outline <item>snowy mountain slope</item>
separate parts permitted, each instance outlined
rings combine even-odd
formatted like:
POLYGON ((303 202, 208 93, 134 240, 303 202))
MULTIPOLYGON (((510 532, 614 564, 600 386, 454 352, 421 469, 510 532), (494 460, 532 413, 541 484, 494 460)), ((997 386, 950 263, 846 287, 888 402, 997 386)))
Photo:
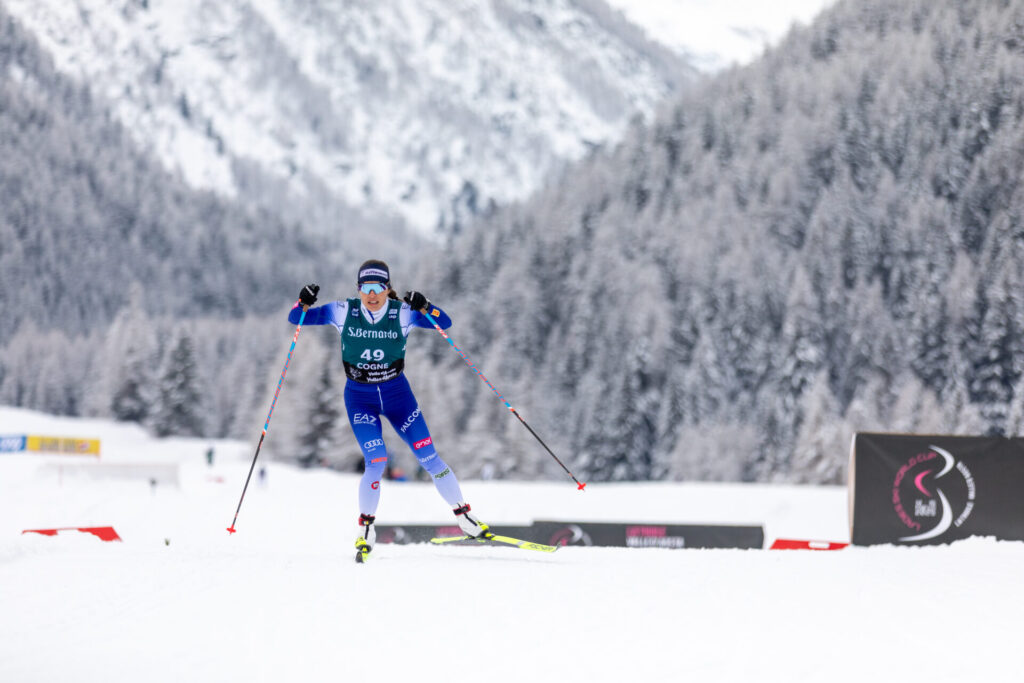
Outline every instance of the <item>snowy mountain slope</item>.
MULTIPOLYGON (((748 67, 730 70, 686 93, 650 127, 638 127, 619 148, 579 163, 569 176, 455 241, 445 262, 422 278, 444 283, 433 295, 457 321, 474 315, 473 327, 452 334, 550 444, 582 478, 698 478, 838 481, 847 465, 849 439, 857 431, 1018 435, 1024 425, 1023 330, 1021 242, 1013 236, 1023 201, 1024 55, 1019 48, 1024 2, 995 3, 852 1, 837 4, 748 67)), ((515 454, 498 462, 514 473, 550 466, 544 453, 492 428, 500 407, 451 353, 429 368, 408 367, 448 401, 430 417, 435 442, 472 431, 487 440, 487 452, 515 454)))
POLYGON ((504 202, 525 196, 560 162, 578 158, 590 147, 616 137, 634 113, 650 113, 658 102, 694 75, 679 57, 642 37, 642 33, 598 0, 498 1, 405 0, 381 3, 286 0, 76 0, 72 2, 7 1, 8 8, 54 55, 58 68, 92 85, 94 93, 111 101, 120 120, 193 185, 236 196, 247 191, 238 168, 253 164, 302 197, 308 187, 325 187, 353 206, 400 215, 422 231, 459 222, 458 211, 483 211, 491 201, 504 202))
POLYGON ((691 63, 702 71, 713 72, 734 64, 746 64, 761 54, 765 48, 778 42, 794 23, 807 24, 826 7, 834 4, 835 0, 791 0, 768 2, 757 0, 608 0, 611 5, 618 9, 632 22, 643 28, 650 38, 688 57, 691 63))

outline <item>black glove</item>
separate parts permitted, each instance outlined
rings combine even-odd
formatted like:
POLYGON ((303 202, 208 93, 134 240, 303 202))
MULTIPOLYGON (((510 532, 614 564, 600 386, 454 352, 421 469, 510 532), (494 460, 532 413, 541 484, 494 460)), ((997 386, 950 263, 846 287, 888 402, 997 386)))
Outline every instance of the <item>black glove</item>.
POLYGON ((408 291, 402 299, 407 303, 408 303, 413 310, 419 311, 430 306, 430 303, 423 294, 417 291, 408 291))
POLYGON ((319 290, 319 285, 315 284, 309 284, 302 288, 299 297, 299 302, 305 306, 311 306, 315 304, 319 290))

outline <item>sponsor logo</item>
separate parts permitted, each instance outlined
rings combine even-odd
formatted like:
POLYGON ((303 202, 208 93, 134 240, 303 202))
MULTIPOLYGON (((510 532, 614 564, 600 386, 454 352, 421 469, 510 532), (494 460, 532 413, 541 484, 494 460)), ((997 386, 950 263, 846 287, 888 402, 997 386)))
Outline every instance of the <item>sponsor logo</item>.
POLYGON ((436 479, 440 479, 450 474, 450 468, 446 468, 446 469, 441 472, 441 473, 434 475, 435 480, 436 479))
POLYGON ((384 444, 382 439, 375 439, 363 443, 363 448, 368 451, 373 450, 384 445, 384 444))
POLYGON ((409 415, 405 421, 400 428, 401 433, 405 433, 407 430, 415 421, 421 414, 421 410, 417 407, 413 413, 409 415))
POLYGON ((415 542, 409 533, 402 527, 385 527, 377 530, 377 542, 382 543, 406 544, 415 542))
POLYGON ((430 455, 423 458, 418 459, 421 464, 425 466, 429 462, 438 457, 436 453, 430 455))
POLYGON ((0 438, 0 452, 16 452, 25 450, 26 442, 26 437, 22 436, 5 436, 0 438))
POLYGON ((83 454, 99 456, 100 452, 100 439, 80 439, 68 437, 62 437, 27 435, 25 439, 24 450, 70 454, 83 454))
POLYGON ((390 339, 395 340, 399 338, 399 333, 394 330, 372 330, 354 327, 347 327, 348 337, 378 339, 390 339))
POLYGON ((440 313, 439 309, 435 308, 434 307, 431 311, 431 315, 434 317, 439 317, 440 313))
POLYGON ((414 450, 418 450, 424 447, 432 444, 432 437, 428 437, 420 441, 414 443, 414 450))
POLYGON ((973 475, 964 463, 958 460, 948 451, 932 445, 929 451, 914 455, 898 470, 893 483, 891 500, 896 513, 905 526, 917 533, 902 537, 900 541, 921 541, 939 537, 952 527, 961 527, 972 512, 975 502, 976 488, 973 475))
POLYGON ((386 462, 388 458, 386 456, 382 457, 371 459, 371 464, 373 464, 381 462, 386 462))
POLYGON ((685 538, 681 536, 668 536, 666 526, 626 526, 626 547, 633 547, 685 548, 685 538))
POLYGON ((551 537, 549 541, 549 545, 562 546, 567 546, 571 545, 580 546, 592 546, 593 542, 591 538, 579 525, 574 524, 570 524, 555 532, 551 537))
POLYGON ((379 480, 371 483, 371 488, 375 490, 379 489, 379 484, 380 484, 379 480))
POLYGON ((365 413, 355 413, 353 416, 353 424, 357 425, 362 424, 370 425, 374 425, 377 423, 377 419, 375 416, 365 413))

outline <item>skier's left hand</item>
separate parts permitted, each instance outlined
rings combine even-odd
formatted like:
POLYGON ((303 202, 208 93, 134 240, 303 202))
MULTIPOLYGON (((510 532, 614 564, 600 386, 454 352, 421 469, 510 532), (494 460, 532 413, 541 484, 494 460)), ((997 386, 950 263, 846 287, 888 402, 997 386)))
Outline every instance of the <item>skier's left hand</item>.
POLYGON ((316 303, 318 293, 320 288, 317 284, 308 284, 300 291, 299 300, 300 304, 307 309, 316 303))
POLYGON ((427 308, 430 304, 430 303, 423 294, 417 291, 408 291, 403 298, 404 301, 409 304, 412 309, 417 311, 421 311, 427 308))

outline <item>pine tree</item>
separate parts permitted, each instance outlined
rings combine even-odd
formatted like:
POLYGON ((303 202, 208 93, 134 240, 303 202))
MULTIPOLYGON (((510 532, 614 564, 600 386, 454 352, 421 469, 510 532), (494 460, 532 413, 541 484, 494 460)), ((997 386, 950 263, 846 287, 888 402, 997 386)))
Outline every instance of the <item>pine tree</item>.
POLYGON ((130 346, 122 368, 119 370, 120 380, 114 391, 110 404, 110 409, 113 416, 116 420, 143 423, 150 414, 151 403, 150 390, 150 369, 149 364, 139 348, 130 346))
POLYGON ((335 431, 340 414, 338 393, 329 363, 324 363, 314 390, 309 411, 309 420, 300 437, 299 463, 306 467, 316 465, 325 459, 335 444, 335 431))
POLYGON ((111 324, 90 351, 92 362, 88 383, 89 389, 83 409, 86 416, 113 417, 118 420, 144 423, 151 415, 152 403, 155 396, 156 365, 159 360, 157 336, 154 330, 154 320, 150 318, 144 305, 145 293, 140 283, 129 286, 128 301, 118 312, 111 324))
POLYGON ((1016 365, 1020 360, 1020 332, 1015 328, 1017 304, 1016 299, 1016 288, 1009 286, 1004 280, 997 282, 985 295, 979 295, 979 303, 984 297, 985 309, 981 317, 979 335, 974 347, 973 377, 970 387, 972 400, 978 404, 988 424, 989 433, 1005 434, 1008 407, 1013 396, 1013 389, 1020 375, 1016 365))
POLYGON ((157 401, 152 423, 153 431, 159 436, 179 435, 184 436, 202 436, 204 432, 202 397, 199 387, 192 339, 186 334, 181 334, 166 355, 160 376, 157 401))
POLYGON ((802 397, 802 418, 794 446, 793 456, 790 464, 792 478, 801 482, 839 484, 844 483, 846 460, 845 440, 848 436, 844 424, 837 419, 838 403, 830 389, 827 373, 820 371, 802 397))
POLYGON ((780 335, 780 352, 776 359, 777 365, 775 382, 785 414, 796 415, 803 396, 825 364, 824 351, 824 332, 819 313, 815 308, 816 297, 806 272, 801 268, 794 273, 787 308, 787 316, 780 335))

